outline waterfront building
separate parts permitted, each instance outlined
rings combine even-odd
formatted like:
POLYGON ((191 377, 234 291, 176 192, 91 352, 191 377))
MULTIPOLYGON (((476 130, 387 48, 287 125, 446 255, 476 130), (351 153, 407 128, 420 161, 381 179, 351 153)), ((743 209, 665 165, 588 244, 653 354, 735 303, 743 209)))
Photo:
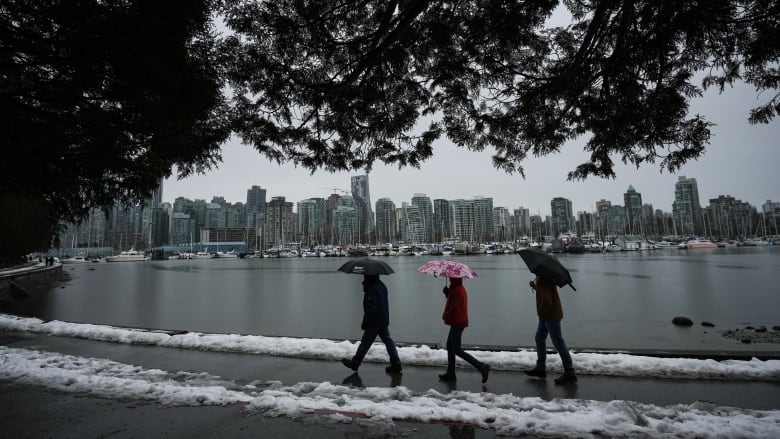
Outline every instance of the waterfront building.
POLYGON ((642 227, 642 200, 641 193, 638 193, 630 184, 628 188, 624 195, 624 207, 626 211, 628 228, 630 229, 625 232, 634 235, 641 233, 642 227))
POLYGON ((245 206, 242 202, 237 202, 232 204, 228 204, 224 206, 225 216, 225 223, 227 228, 246 228, 246 211, 245 206))
POLYGON ((350 197, 341 197, 340 201, 349 198, 351 202, 337 205, 333 211, 334 231, 334 239, 337 244, 342 245, 352 245, 358 243, 360 234, 358 218, 358 213, 355 206, 354 200, 350 197))
POLYGON ((300 242, 308 246, 317 245, 325 243, 324 238, 326 201, 322 198, 312 198, 300 201, 297 205, 297 217, 298 231, 300 234, 300 242))
POLYGON ((673 215, 678 233, 682 235, 701 234, 702 232, 701 222, 702 214, 697 183, 696 178, 687 178, 681 175, 675 185, 675 198, 672 207, 673 211, 673 215))
POLYGON ((512 218, 512 225, 514 236, 517 237, 527 236, 531 237, 532 233, 531 231, 530 212, 527 208, 520 207, 514 210, 514 214, 512 218))
POLYGON ((289 243, 295 241, 294 237, 293 208, 293 203, 286 201, 284 196, 277 196, 272 198, 266 207, 266 223, 263 234, 264 240, 264 245, 268 247, 284 247, 289 243))
POLYGON ((479 242, 479 236, 475 216, 475 210, 473 201, 457 199, 449 201, 450 213, 452 220, 452 231, 455 238, 462 241, 479 242))
POLYGON ((606 231, 608 235, 613 236, 625 234, 628 224, 627 214, 624 206, 618 205, 611 205, 607 214, 607 226, 606 231))
POLYGON ((250 229, 257 229, 264 223, 266 206, 266 190, 258 186, 254 185, 249 189, 247 190, 246 205, 246 227, 250 229))
POLYGON ((474 216, 474 222, 477 242, 483 243, 492 241, 495 239, 493 221, 493 199, 489 197, 476 196, 471 202, 473 204, 474 216))
POLYGON ((574 229, 572 202, 566 198, 560 197, 552 198, 551 205, 552 233, 556 236, 562 233, 573 231, 574 229))
POLYGON ((494 240, 504 242, 513 239, 511 215, 509 213, 508 209, 504 207, 495 207, 493 210, 493 225, 494 229, 493 232, 494 240))
POLYGON ((358 215, 359 229, 359 240, 362 242, 370 242, 374 226, 374 216, 372 210, 368 174, 351 177, 351 193, 355 203, 355 207, 358 215))
POLYGON ((753 226, 754 208, 748 203, 737 200, 733 197, 729 195, 721 195, 716 198, 710 199, 708 207, 704 209, 704 226, 707 235, 721 237, 748 237, 753 235, 753 226))
POLYGON ((413 195, 411 202, 412 206, 417 206, 419 212, 421 232, 420 241, 417 242, 428 243, 433 242, 434 222, 433 207, 431 201, 431 199, 424 194, 417 193, 413 195))
POLYGON ((416 244, 424 243, 424 227, 422 215, 419 206, 404 202, 402 205, 401 234, 401 238, 405 243, 416 244))
POLYGON ((449 239, 453 237, 451 213, 449 207, 449 201, 445 199, 436 199, 433 201, 434 213, 434 241, 439 243, 448 241, 449 239))
POLYGON ((578 236, 593 235, 595 234, 596 224, 595 214, 591 212, 582 211, 577 213, 576 232, 578 236))
POLYGON ((170 245, 183 245, 191 243, 201 235, 197 229, 197 220, 191 217, 189 213, 177 212, 175 210, 171 213, 170 226, 170 245))
POLYGON ((376 235, 378 243, 391 243, 396 240, 398 231, 397 224, 395 217, 395 213, 396 207, 390 198, 380 198, 376 203, 376 235))
POLYGON ((604 199, 600 199, 602 200, 596 202, 596 216, 597 222, 595 231, 600 240, 604 240, 605 235, 609 234, 608 229, 608 222, 609 214, 611 207, 611 202, 604 199))

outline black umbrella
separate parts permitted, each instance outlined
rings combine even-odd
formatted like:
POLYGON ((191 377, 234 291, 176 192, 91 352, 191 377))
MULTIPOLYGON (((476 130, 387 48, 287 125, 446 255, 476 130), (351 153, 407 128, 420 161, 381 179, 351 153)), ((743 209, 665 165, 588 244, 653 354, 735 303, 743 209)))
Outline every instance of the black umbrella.
POLYGON ((369 258, 361 258, 359 259, 353 259, 348 261, 338 268, 338 271, 349 273, 367 275, 388 275, 395 272, 388 264, 383 261, 369 258))
POLYGON ((555 283, 558 287, 562 287, 568 284, 573 290, 577 291, 572 284, 572 280, 568 270, 563 266, 557 258, 550 254, 534 249, 522 249, 519 253, 521 257, 528 267, 531 272, 537 275, 555 283))

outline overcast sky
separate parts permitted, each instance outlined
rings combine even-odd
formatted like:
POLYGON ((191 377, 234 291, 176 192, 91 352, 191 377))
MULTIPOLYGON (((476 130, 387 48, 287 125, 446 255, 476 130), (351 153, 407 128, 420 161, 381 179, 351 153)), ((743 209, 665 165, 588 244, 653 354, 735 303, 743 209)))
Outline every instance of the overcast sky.
MULTIPOLYGON (((780 201, 780 121, 754 126, 747 124, 748 110, 767 100, 745 85, 726 90, 721 96, 716 90, 709 90, 705 97, 691 103, 691 114, 702 114, 716 124, 711 141, 703 157, 686 165, 676 174, 660 171, 657 165, 646 165, 639 169, 621 164, 616 167, 617 178, 613 180, 590 178, 583 182, 566 181, 567 172, 587 159, 583 138, 569 143, 558 154, 541 158, 530 158, 524 163, 526 178, 496 170, 491 163, 492 151, 472 152, 455 146, 445 137, 434 143, 434 156, 419 169, 395 167, 377 163, 369 176, 372 205, 380 198, 389 198, 399 207, 417 193, 424 193, 432 199, 471 199, 477 196, 492 197, 494 207, 527 208, 533 213, 549 214, 551 198, 562 197, 572 200, 574 211, 593 211, 597 201, 604 199, 623 206, 623 195, 631 184, 642 196, 643 202, 665 211, 671 211, 675 183, 680 175, 697 179, 702 206, 711 198, 726 194, 759 207, 768 200, 780 201)), ((213 196, 222 196, 229 202, 246 202, 246 190, 255 184, 267 190, 267 198, 282 196, 294 203, 313 197, 327 198, 332 192, 350 191, 350 177, 360 172, 329 173, 320 170, 311 175, 307 170, 288 164, 278 165, 267 160, 250 147, 233 140, 223 146, 223 162, 216 171, 182 180, 167 179, 164 184, 164 201, 172 202, 179 196, 210 201, 213 196)))

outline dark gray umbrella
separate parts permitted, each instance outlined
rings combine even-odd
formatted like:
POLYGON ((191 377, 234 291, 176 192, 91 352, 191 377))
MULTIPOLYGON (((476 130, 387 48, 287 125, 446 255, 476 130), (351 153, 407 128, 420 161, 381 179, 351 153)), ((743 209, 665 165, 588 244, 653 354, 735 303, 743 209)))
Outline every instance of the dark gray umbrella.
POLYGON ((395 272, 388 264, 383 261, 369 258, 360 258, 358 259, 353 259, 348 261, 338 268, 338 271, 355 274, 370 275, 388 275, 395 272))
POLYGON ((528 267, 531 272, 537 275, 555 283, 558 287, 562 287, 568 285, 575 291, 569 271, 563 266, 557 258, 552 255, 536 249, 524 249, 519 252, 521 257, 528 267))

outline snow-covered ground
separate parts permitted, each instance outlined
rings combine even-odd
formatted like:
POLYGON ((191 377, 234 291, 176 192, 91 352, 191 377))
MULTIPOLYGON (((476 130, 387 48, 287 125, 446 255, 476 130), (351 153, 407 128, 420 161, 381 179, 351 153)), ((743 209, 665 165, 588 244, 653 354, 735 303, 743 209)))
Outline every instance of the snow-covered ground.
MULTIPOLYGON (((35 350, 0 347, 0 379, 108 398, 139 399, 174 405, 216 405, 243 404, 249 410, 293 417, 314 413, 345 419, 360 417, 372 422, 389 423, 395 420, 465 422, 509 435, 574 436, 762 437, 780 438, 780 410, 753 410, 720 406, 706 402, 682 405, 660 406, 630 401, 599 401, 575 399, 543 399, 502 394, 455 391, 446 394, 433 390, 416 392, 404 387, 376 387, 358 388, 324 382, 304 382, 288 385, 276 381, 256 382, 243 385, 204 373, 156 370, 97 358, 87 358, 35 350)), ((0 314, 0 329, 115 342, 214 351, 223 351, 337 360, 352 355, 357 345, 349 341, 195 333, 176 333, 33 319, 0 314)), ((655 358, 621 354, 575 353, 573 355, 579 374, 697 379, 756 380, 780 382, 780 360, 721 361, 675 358, 655 358)), ((480 358, 495 369, 520 370, 532 367, 536 354, 529 351, 489 352, 479 351, 480 358)), ((399 347, 400 357, 406 365, 442 366, 446 364, 446 351, 423 346, 399 347)), ((365 361, 387 362, 385 349, 371 349, 365 361)), ((549 356, 550 368, 561 370, 557 358, 549 356)))

